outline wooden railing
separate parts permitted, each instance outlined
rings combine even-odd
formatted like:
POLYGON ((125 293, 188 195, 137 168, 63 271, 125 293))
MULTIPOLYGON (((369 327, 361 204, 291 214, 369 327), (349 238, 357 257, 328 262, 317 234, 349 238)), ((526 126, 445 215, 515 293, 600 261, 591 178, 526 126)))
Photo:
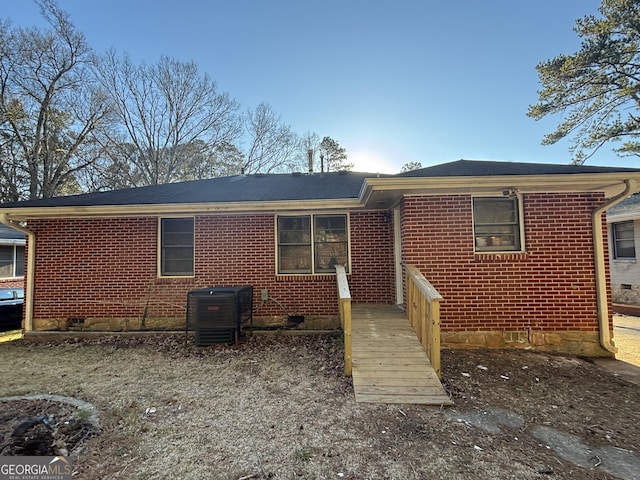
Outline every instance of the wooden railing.
POLYGON ((345 376, 351 376, 352 368, 352 348, 351 325, 351 298, 345 268, 342 266, 335 266, 336 271, 338 296, 338 300, 340 320, 344 335, 344 352, 345 376))
POLYGON ((441 377, 440 366, 440 302, 443 298, 415 266, 406 264, 407 311, 410 322, 428 357, 438 376, 441 377))

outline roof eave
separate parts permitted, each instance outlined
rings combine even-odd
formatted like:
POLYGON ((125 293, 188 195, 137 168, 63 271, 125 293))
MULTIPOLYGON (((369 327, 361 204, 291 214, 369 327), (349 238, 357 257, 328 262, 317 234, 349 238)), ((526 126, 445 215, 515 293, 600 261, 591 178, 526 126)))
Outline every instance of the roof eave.
POLYGON ((363 207, 357 199, 325 199, 274 201, 203 203, 185 203, 91 206, 29 207, 0 208, 0 213, 6 213, 9 218, 20 221, 44 218, 71 218, 153 216, 215 214, 245 214, 287 211, 330 210, 356 209, 363 207))
POLYGON ((623 192, 625 180, 634 179, 640 182, 640 172, 613 172, 609 173, 522 175, 478 176, 415 177, 367 178, 363 184, 359 197, 362 204, 370 208, 380 208, 392 206, 398 203, 403 196, 410 195, 471 194, 485 195, 498 194, 509 188, 515 188, 521 193, 547 193, 604 192, 607 198, 623 192))
POLYGON ((109 205, 26 207, 0 208, 0 212, 17 221, 44 218, 139 216, 193 215, 202 214, 243 214, 291 211, 360 209, 365 208, 389 208, 397 204, 403 196, 412 195, 489 194, 501 194, 505 189, 514 188, 523 193, 604 192, 606 197, 611 197, 623 191, 625 180, 634 179, 640 183, 640 172, 613 172, 602 173, 523 175, 472 176, 422 177, 385 177, 365 178, 357 198, 291 200, 235 202, 143 204, 127 205, 109 205))
POLYGON ((640 209, 635 211, 629 211, 617 213, 611 213, 607 210, 606 217, 607 223, 613 223, 638 220, 640 219, 640 209))

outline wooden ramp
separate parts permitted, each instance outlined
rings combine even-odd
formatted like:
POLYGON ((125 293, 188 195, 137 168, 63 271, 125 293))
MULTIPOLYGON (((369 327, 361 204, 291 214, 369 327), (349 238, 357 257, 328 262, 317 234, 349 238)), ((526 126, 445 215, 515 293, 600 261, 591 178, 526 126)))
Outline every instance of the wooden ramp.
POLYGON ((396 403, 438 405, 452 405, 453 403, 446 394, 405 313, 395 306, 372 304, 353 304, 352 309, 352 375, 356 402, 369 403, 396 403))

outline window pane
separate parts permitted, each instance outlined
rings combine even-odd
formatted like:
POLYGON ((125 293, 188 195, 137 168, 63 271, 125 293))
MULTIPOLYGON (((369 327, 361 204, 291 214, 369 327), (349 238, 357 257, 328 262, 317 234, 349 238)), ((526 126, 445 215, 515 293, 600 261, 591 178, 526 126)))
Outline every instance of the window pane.
POLYGON ((476 198, 474 201, 474 220, 477 225, 486 224, 517 223, 517 204, 516 199, 506 198, 476 198))
POLYGON ((621 241, 617 243, 616 254, 616 258, 635 258, 635 246, 633 241, 621 241))
POLYGON ((13 271, 14 250, 14 246, 0 246, 0 278, 8 278, 14 276, 13 271))
POLYGON ((474 222, 474 242, 476 251, 516 251, 521 250, 520 233, 520 228, 518 216, 518 198, 474 198, 473 202, 474 222))
POLYGON ((616 238, 620 240, 627 239, 633 239, 634 235, 633 222, 626 222, 623 224, 616 224, 616 238))
POLYGON ((613 223, 614 253, 615 258, 635 258, 635 251, 634 228, 633 221, 627 222, 613 223))
POLYGON ((279 263, 278 268, 279 273, 312 273, 311 256, 311 216, 299 216, 297 217, 278 217, 278 238, 279 244, 278 259, 279 263))
POLYGON ((348 242, 347 215, 306 215, 304 216, 285 216, 277 218, 278 260, 278 273, 335 273, 334 266, 339 264, 348 268, 348 242))
POLYGON ((334 242, 338 241, 343 242, 347 241, 346 230, 346 217, 342 215, 338 216, 315 216, 315 241, 320 242, 334 242))
POLYGON ((347 256, 347 243, 317 243, 315 247, 315 266, 316 272, 335 272, 335 265, 341 265, 346 268, 348 267, 347 256))
POLYGON ((311 246, 297 246, 279 245, 279 273, 311 273, 311 246))
POLYGON ((192 275, 193 271, 193 258, 172 258, 170 257, 165 259, 163 271, 163 275, 186 275, 184 276, 192 275))
POLYGON ((25 251, 25 247, 21 246, 16 246, 16 256, 15 275, 18 277, 24 276, 24 269, 25 251))
POLYGON ((171 246, 181 246, 190 245, 193 240, 193 236, 192 232, 165 232, 164 239, 164 245, 168 247, 171 246))
POLYGON ((335 265, 341 265, 348 269, 346 215, 331 215, 329 216, 317 216, 314 218, 315 260, 315 271, 319 273, 334 272, 335 265))
POLYGON ((310 244, 311 240, 310 225, 310 216, 305 216, 301 217, 278 217, 278 236, 280 244, 310 244))
POLYGON ((180 238, 180 236, 185 234, 192 235, 193 231, 193 219, 189 218, 181 218, 177 219, 162 219, 163 233, 165 240, 173 238, 180 238))
POLYGON ((194 249, 193 218, 178 218, 174 219, 161 219, 161 275, 166 276, 188 276, 193 275, 194 269, 194 249))
POLYGON ((476 247, 510 247, 512 248, 517 244, 518 232, 517 224, 512 226, 477 226, 475 229, 476 243, 476 247))

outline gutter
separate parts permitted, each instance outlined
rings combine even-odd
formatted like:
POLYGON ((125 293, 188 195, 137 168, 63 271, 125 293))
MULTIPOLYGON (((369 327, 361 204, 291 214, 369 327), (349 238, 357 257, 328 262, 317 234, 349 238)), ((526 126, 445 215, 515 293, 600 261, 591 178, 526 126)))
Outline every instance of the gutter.
POLYGON ((25 317, 24 330, 29 331, 33 330, 33 296, 35 281, 34 275, 35 271, 35 252, 36 238, 35 233, 22 226, 18 223, 10 219, 6 213, 0 213, 0 223, 26 234, 28 238, 27 261, 27 265, 25 297, 25 317))
POLYGON ((108 205, 27 206, 4 208, 0 205, 0 211, 8 214, 15 219, 25 220, 31 218, 58 218, 121 217, 167 215, 234 214, 232 215, 244 214, 251 215, 257 212, 268 213, 287 211, 358 209, 364 207, 357 198, 337 199, 297 200, 269 201, 205 203, 153 204, 108 205))
POLYGON ((602 213, 620 202, 639 190, 637 179, 628 179, 624 181, 625 185, 624 191, 618 195, 610 199, 595 209, 592 213, 592 231, 594 247, 594 256, 596 283, 596 289, 600 345, 605 350, 613 354, 617 353, 617 348, 611 342, 611 335, 609 321, 608 294, 607 290, 605 258, 604 251, 604 238, 602 224, 602 213))

